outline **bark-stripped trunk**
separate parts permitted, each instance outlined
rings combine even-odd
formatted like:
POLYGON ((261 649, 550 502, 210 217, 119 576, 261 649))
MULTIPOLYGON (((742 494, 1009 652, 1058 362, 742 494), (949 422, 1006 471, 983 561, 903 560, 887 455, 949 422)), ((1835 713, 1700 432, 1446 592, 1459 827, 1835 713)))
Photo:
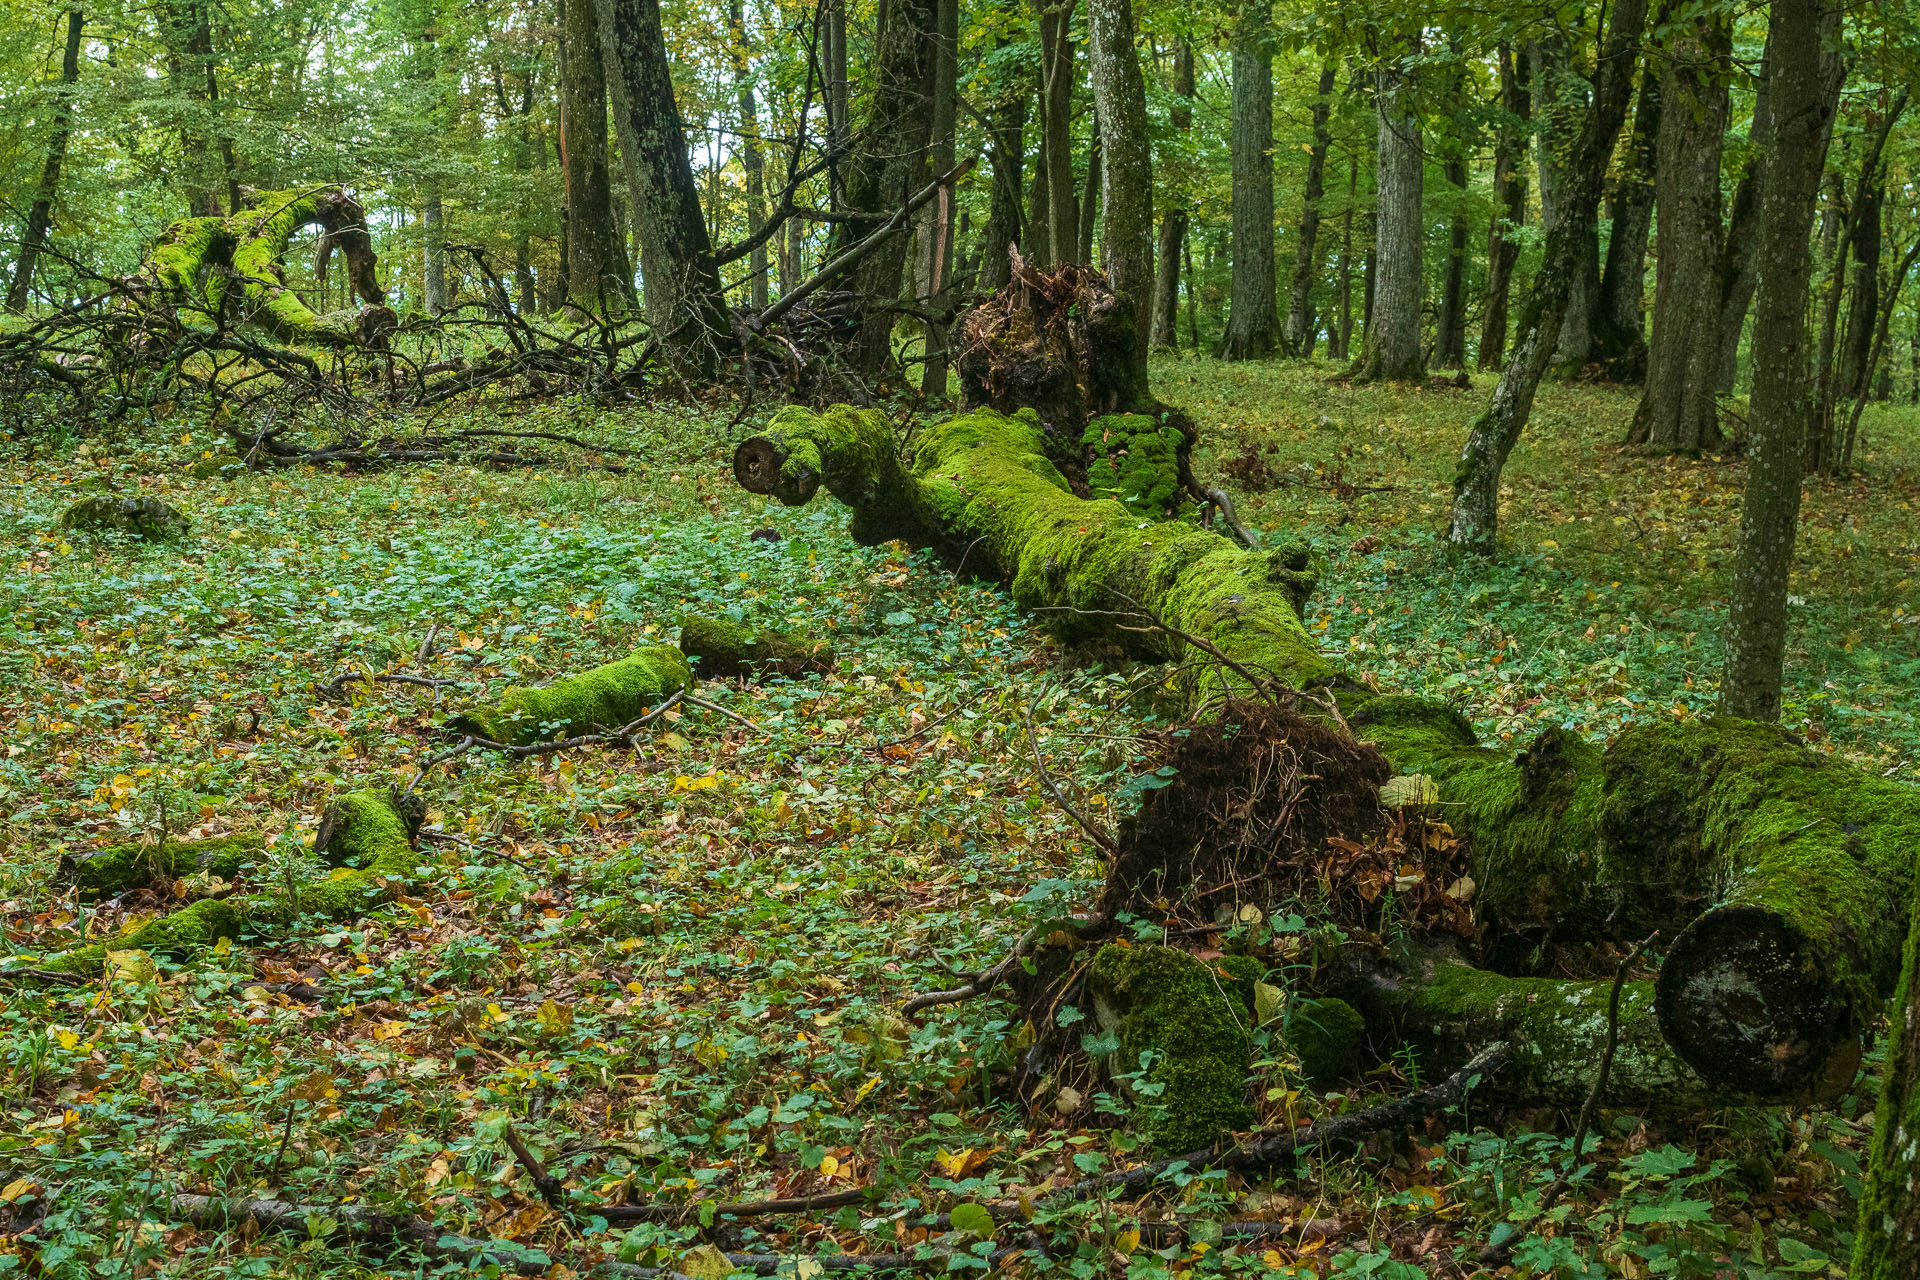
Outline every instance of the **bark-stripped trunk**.
POLYGON ((1806 313, 1812 264, 1809 249, 1814 211, 1845 67, 1830 47, 1839 11, 1825 8, 1823 0, 1773 0, 1771 74, 1775 140, 1761 216, 1760 277, 1755 305, 1753 347, 1765 356, 1754 363, 1747 476, 1729 610, 1720 701, 1721 713, 1769 722, 1779 717, 1786 637, 1786 600, 1801 501, 1802 466, 1811 411, 1806 313))
POLYGON ((1769 67, 1771 63, 1771 44, 1763 54, 1747 142, 1747 155, 1731 205, 1721 264, 1722 300, 1717 326, 1720 351, 1714 389, 1722 394, 1733 392, 1737 381, 1739 344, 1758 279, 1758 228, 1772 138, 1769 67))
POLYGON ((1226 360, 1254 359, 1273 354, 1279 338, 1274 243, 1272 100, 1272 0, 1242 0, 1237 13, 1232 47, 1231 194, 1231 282, 1228 324, 1217 355, 1226 360))
POLYGON ((1528 420, 1538 385, 1553 359, 1561 324, 1584 255, 1606 169, 1631 96, 1632 70, 1646 12, 1646 0, 1623 0, 1614 7, 1600 53, 1591 102, 1560 179, 1557 214, 1548 232, 1544 256, 1520 318, 1518 342, 1494 392, 1491 405, 1471 429, 1456 472, 1448 538, 1455 547, 1487 555, 1494 550, 1497 536, 1500 478, 1506 460, 1528 420))
POLYGON ((1681 31, 1669 44, 1656 185, 1660 224, 1655 316, 1644 391, 1630 430, 1629 441, 1663 451, 1711 449, 1721 443, 1714 388, 1720 357, 1718 324, 1723 298, 1721 271, 1721 151, 1729 100, 1727 76, 1731 50, 1731 20, 1702 17, 1681 31))
MULTIPOLYGON (((729 26, 747 204, 747 232, 750 237, 760 229, 766 218, 765 163, 761 146, 758 112, 754 91, 742 0, 730 0, 729 26)), ((765 242, 755 244, 749 253, 749 296, 755 312, 765 311, 769 298, 769 263, 765 242)))
POLYGON ((1655 203, 1662 121, 1662 82, 1656 66, 1644 65, 1629 144, 1626 171, 1621 175, 1608 204, 1611 230, 1594 317, 1595 357, 1608 362, 1612 376, 1623 381, 1639 380, 1646 366, 1647 349, 1643 321, 1645 263, 1655 203))
POLYGON ((1332 140, 1329 128, 1331 101, 1337 74, 1337 59, 1329 57, 1321 69, 1312 115, 1312 138, 1305 175, 1303 205, 1284 333, 1285 344, 1291 353, 1302 358, 1311 357, 1318 326, 1313 312, 1312 291, 1320 269, 1319 233, 1326 157, 1332 140))
POLYGON ((71 135, 72 111, 72 87, 77 83, 79 54, 85 18, 79 7, 67 12, 61 79, 39 185, 28 215, 6 304, 11 312, 25 311, 38 256, 48 240, 60 178, 71 135))
MULTIPOLYGON (((1182 198, 1175 198, 1163 214, 1158 243, 1151 347, 1170 351, 1178 347, 1177 332, 1180 270, 1189 224, 1189 212, 1182 198)), ((1176 97, 1169 109, 1169 127, 1182 134, 1190 129, 1196 85, 1192 45, 1189 39, 1183 36, 1176 40, 1173 50, 1173 91, 1176 97)))
MULTIPOLYGON (((932 77, 929 166, 933 174, 946 174, 956 163, 958 0, 937 0, 932 77)), ((955 191, 951 184, 944 186, 924 208, 918 222, 920 299, 937 315, 949 307, 954 244, 955 191)), ((923 396, 937 405, 947 397, 950 363, 948 355, 949 325, 937 320, 927 322, 921 391, 923 396)))
MULTIPOLYGON (((986 291, 1001 288, 1011 279, 1010 246, 1024 246, 1028 240, 1023 233, 1022 198, 1024 175, 1024 135, 1029 106, 1029 94, 1022 89, 1009 94, 992 112, 989 139, 992 184, 987 225, 983 240, 979 286, 986 291)), ((1010 42, 1003 36, 998 43, 1002 49, 1010 42)))
POLYGON ((617 130, 639 230, 647 312, 670 357, 696 376, 711 373, 731 341, 718 270, 688 156, 685 134, 671 81, 658 0, 599 0, 601 48, 615 107, 617 130))
POLYGON ((1425 229, 1422 210, 1425 161, 1420 126, 1403 68, 1388 62, 1376 71, 1376 108, 1378 129, 1373 300, 1362 355, 1354 376, 1361 379, 1415 380, 1425 373, 1421 340, 1425 229))
POLYGON ((1137 359, 1145 365, 1154 295, 1153 184, 1144 82, 1135 51, 1135 28, 1131 0, 1088 0, 1089 63, 1101 148, 1102 239, 1106 274, 1117 297, 1134 312, 1137 359))
POLYGON ((1503 43, 1498 53, 1503 115, 1499 126, 1494 157, 1494 177, 1498 208, 1489 230, 1487 299, 1484 312, 1477 363, 1483 371, 1503 368, 1508 329, 1508 314, 1513 272, 1522 246, 1512 233, 1525 223, 1528 196, 1526 136, 1531 113, 1529 84, 1517 66, 1511 48, 1503 43))
POLYGON ((558 134, 566 199, 569 299, 582 310, 597 314, 630 298, 631 287, 622 234, 614 219, 607 142, 607 86, 598 15, 593 0, 562 0, 563 39, 559 64, 562 83, 558 134))
POLYGON ((1044 136, 1043 161, 1046 172, 1047 227, 1049 241, 1044 261, 1063 266, 1078 259, 1078 214, 1073 173, 1072 104, 1075 76, 1075 48, 1071 33, 1071 19, 1075 0, 1037 0, 1041 8, 1040 32, 1042 89, 1041 100, 1044 136))

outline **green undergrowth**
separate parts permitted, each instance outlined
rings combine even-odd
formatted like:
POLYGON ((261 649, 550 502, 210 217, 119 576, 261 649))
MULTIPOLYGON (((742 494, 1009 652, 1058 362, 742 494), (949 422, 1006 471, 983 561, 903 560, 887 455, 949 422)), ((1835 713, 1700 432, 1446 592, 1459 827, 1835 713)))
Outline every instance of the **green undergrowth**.
MULTIPOLYGON (((215 439, 184 409, 133 434, 8 461, 0 497, 0 891, 10 955, 0 966, 0 1274, 217 1276, 401 1274, 322 1242, 178 1231, 164 1198, 183 1190, 368 1205, 519 1240, 580 1272, 599 1254, 670 1263, 701 1228, 563 1229, 499 1142, 509 1120, 581 1201, 733 1199, 875 1187, 876 1209, 740 1223, 728 1247, 790 1252, 919 1247, 919 1214, 1101 1171, 1147 1154, 1123 1123, 1147 1095, 1122 1089, 1028 1113, 1000 1093, 1013 1008, 982 1000, 900 1020, 901 999, 997 959, 1033 920, 1087 904, 1104 869, 1096 848, 1045 798, 1020 712, 1030 708, 1049 773, 1099 823, 1138 792, 1136 733, 1170 702, 1163 669, 1075 667, 998 591, 896 545, 856 546, 837 502, 788 509, 736 489, 721 414, 560 406, 466 424, 578 433, 632 451, 629 473, 425 466, 370 473, 189 474, 215 439), (437 764, 414 788, 428 813, 411 853, 314 848, 322 812, 341 796, 404 790, 448 740, 436 732, 454 711, 670 643, 695 615, 830 643, 832 674, 698 686, 752 728, 693 704, 670 709, 628 749, 515 759, 477 752, 437 764), (61 879, 63 857, 244 834, 242 853, 94 901, 61 879), (177 544, 61 530, 59 513, 103 483, 177 505, 192 521, 177 544), (185 908, 208 927, 212 944, 113 960, 82 986, 51 985, 8 972, 87 945, 121 953, 131 932, 185 908), (226 919, 247 895, 289 904, 270 919, 226 919), (350 680, 318 688, 344 673, 457 681, 440 687, 350 680), (11 1228, 44 1212, 30 1265, 11 1228), (312 895, 331 881, 356 895, 350 911, 312 895)), ((1239 431, 1393 492, 1345 499, 1312 489, 1246 496, 1249 520, 1307 534, 1332 563, 1307 622, 1384 683, 1453 694, 1490 738, 1561 720, 1587 735, 1707 700, 1713 583, 1650 552, 1628 573, 1610 519, 1556 535, 1511 507, 1525 551, 1491 570, 1450 567, 1430 542, 1444 444, 1466 402, 1437 392, 1412 416, 1269 365, 1243 371, 1165 362, 1157 385, 1200 420, 1204 475, 1239 431), (1345 430, 1311 425, 1337 399, 1345 430)), ((1185 1178, 1166 1203, 1193 1241, 1137 1248, 1123 1268, 1098 1204, 1054 1215, 1079 1231, 1056 1265, 1071 1274, 1259 1271, 1404 1277, 1420 1239, 1459 1272, 1498 1223, 1521 1221, 1565 1160, 1565 1139, 1471 1110, 1391 1151, 1305 1158, 1270 1183, 1185 1178), (1335 1240, 1213 1241, 1208 1221, 1343 1221, 1335 1240)), ((1843 1257, 1860 1141, 1858 1096, 1834 1112, 1722 1115, 1684 1132, 1606 1116, 1601 1171, 1564 1209, 1545 1267, 1594 1276, 1624 1257, 1668 1275, 1767 1275, 1817 1255, 1843 1257)), ((1911 626, 1861 613, 1856 650, 1883 654, 1877 685, 1813 626, 1796 633, 1794 715, 1855 754, 1904 753, 1910 709, 1870 698, 1912 654, 1911 626), (1816 699, 1840 664, 1860 678, 1816 699)), ((1422 1079, 1405 1056, 1339 1079, 1349 1054, 1305 1045, 1316 1013, 1304 1006, 1248 1031, 1253 1120, 1274 1125, 1364 1105, 1422 1079)), ((1730 469, 1611 456, 1587 437, 1575 485, 1629 499, 1647 471, 1725 490, 1730 469)), ((1850 567, 1862 600, 1894 599, 1891 488, 1881 479, 1850 567)), ((1542 399, 1550 429, 1572 431, 1591 401, 1620 411, 1620 398, 1556 389, 1542 399)), ((1274 956, 1297 955, 1298 918, 1252 925, 1274 956)), ((937 1230, 929 1243, 977 1271, 979 1240, 937 1230)), ((1828 548, 1833 510, 1815 494, 1813 546, 1828 548)), ((1821 605, 1849 579, 1831 570, 1807 588, 1821 605)), ((1530 487, 1545 464, 1523 452, 1516 478, 1530 487)))

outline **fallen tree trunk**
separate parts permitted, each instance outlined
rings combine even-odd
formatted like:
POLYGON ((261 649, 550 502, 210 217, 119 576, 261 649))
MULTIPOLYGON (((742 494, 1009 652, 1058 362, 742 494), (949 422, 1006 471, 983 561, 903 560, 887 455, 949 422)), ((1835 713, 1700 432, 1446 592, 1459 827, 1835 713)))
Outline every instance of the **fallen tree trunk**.
POLYGON ((206 873, 229 880, 253 862, 264 848, 264 840, 259 834, 245 833, 183 841, 159 840, 152 843, 132 842, 70 855, 62 860, 62 870, 83 896, 96 897, 113 894, 196 873, 206 873))
POLYGON ((636 721, 668 696, 691 689, 694 677, 680 651, 670 646, 656 645, 643 648, 625 658, 537 688, 509 688, 494 703, 470 707, 454 715, 447 723, 448 731, 514 747, 614 730, 636 721))
POLYGON ((757 631, 725 618, 690 618, 684 621, 678 643, 679 651, 695 665, 701 679, 781 676, 791 680, 810 673, 825 674, 834 670, 835 652, 826 642, 770 630, 757 631))

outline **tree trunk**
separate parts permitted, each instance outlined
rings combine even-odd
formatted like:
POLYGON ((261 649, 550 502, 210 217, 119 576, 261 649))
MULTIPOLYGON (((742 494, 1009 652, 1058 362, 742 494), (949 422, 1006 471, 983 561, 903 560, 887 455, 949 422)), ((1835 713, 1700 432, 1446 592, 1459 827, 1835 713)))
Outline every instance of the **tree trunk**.
MULTIPOLYGON (((956 160, 957 94, 958 0, 936 0, 930 133, 929 166, 934 175, 952 171, 956 160)), ((922 301, 936 314, 949 308, 954 244, 955 190, 949 183, 923 208, 918 231, 922 301)), ((946 400, 949 380, 949 324, 930 320, 926 325, 921 395, 936 406, 946 400)))
MULTIPOLYGON (((1158 242, 1151 346, 1155 349, 1172 350, 1178 347, 1177 330, 1182 255, 1189 226, 1189 212, 1184 204, 1184 191, 1181 198, 1171 202, 1163 216, 1158 242)), ((1192 104, 1196 88, 1192 42, 1183 36, 1176 40, 1173 50, 1173 90, 1175 98, 1169 109, 1169 127, 1180 134, 1191 128, 1192 104)))
POLYGON ((668 355, 694 376, 705 376, 716 368, 722 352, 733 346, 718 271, 688 156, 685 135, 670 76, 658 0, 599 0, 601 47, 614 102, 618 136, 639 229, 647 311, 668 355))
MULTIPOLYGON (((1643 323, 1645 264, 1655 202, 1662 122, 1662 78, 1651 61, 1644 66, 1629 145, 1626 170, 1616 184, 1608 206, 1611 230, 1594 318, 1595 356, 1609 363, 1610 375, 1619 381, 1638 381, 1645 372, 1647 352, 1643 323)), ((1724 85, 1716 91, 1723 102, 1726 91, 1724 85)), ((1717 197, 1718 176, 1713 185, 1717 197)))
POLYGON ((1046 174, 1048 247, 1046 261, 1058 266, 1078 260, 1078 216, 1073 175, 1072 104, 1075 75, 1075 50, 1071 32, 1071 18, 1075 0, 1036 0, 1042 7, 1040 26, 1042 83, 1041 100, 1045 141, 1043 152, 1046 174))
POLYGON ((1135 22, 1130 0, 1088 0, 1090 73, 1101 147, 1102 238, 1106 273, 1116 296, 1134 312, 1137 357, 1144 369, 1154 300, 1153 181, 1143 78, 1135 51, 1135 22))
MULTIPOLYGON (((765 163, 761 147, 758 112, 754 91, 742 0, 729 0, 729 31, 735 80, 741 147, 746 189, 747 232, 750 237, 761 228, 766 218, 765 163)), ((765 311, 769 300, 769 263, 765 242, 754 245, 749 254, 749 293, 751 305, 755 312, 765 311)))
POLYGON ((214 149, 209 139, 212 106, 207 92, 213 69, 211 16, 205 0, 177 0, 159 9, 163 41, 167 51, 168 79, 175 87, 175 100, 189 104, 178 125, 183 159, 183 184, 186 189, 189 217, 219 217, 221 180, 215 170, 214 149))
POLYGON ((1324 169, 1331 138, 1329 127, 1331 100, 1338 68, 1337 59, 1330 56, 1322 66, 1312 113, 1313 138, 1308 157, 1303 196, 1303 206, 1284 334, 1285 344, 1292 353, 1305 359, 1311 356, 1317 328, 1313 312, 1312 291, 1320 269, 1318 233, 1321 219, 1321 203, 1324 196, 1324 169))
POLYGON ((1585 88, 1574 70, 1565 39, 1557 37, 1530 46, 1531 86, 1536 114, 1541 118, 1538 170, 1543 227, 1549 235, 1562 216, 1570 212, 1580 223, 1573 229, 1576 253, 1560 268, 1570 273, 1566 303, 1562 310, 1551 364, 1570 374, 1585 366, 1592 348, 1591 317, 1598 290, 1597 218, 1595 209, 1585 209, 1569 195, 1580 180, 1568 171, 1583 119, 1591 112, 1585 88))
POLYGON ((1091 143, 1087 150, 1087 167, 1084 181, 1080 187, 1077 226, 1079 238, 1073 261, 1082 265, 1094 266, 1094 242, 1098 211, 1098 196, 1103 187, 1104 147, 1096 126, 1091 143))
MULTIPOLYGON (((1023 90, 1008 95, 992 112, 989 133, 992 180, 988 220, 983 240, 979 288, 989 291, 1004 287, 1011 278, 1010 246, 1027 244, 1022 225, 1022 206, 1024 162, 1024 131, 1029 109, 1029 94, 1023 90)), ((1001 36, 997 47, 1004 49, 1011 41, 1001 36)))
POLYGON ((423 278, 422 301, 427 315, 439 316, 450 307, 446 267, 443 199, 438 191, 430 187, 423 204, 422 226, 423 246, 423 278))
POLYGON ((1033 175, 1028 197, 1026 233, 1022 240, 1023 250, 1031 250, 1029 261, 1037 265, 1045 265, 1051 261, 1051 202, 1050 183, 1051 167, 1047 137, 1046 91, 1044 82, 1039 86, 1038 97, 1042 112, 1041 129, 1033 175))
POLYGON ((1350 344, 1353 328, 1352 291, 1352 268, 1353 234, 1357 196, 1358 160, 1357 156, 1350 161, 1349 184, 1346 207, 1342 216, 1342 236, 1335 267, 1335 295, 1337 312, 1334 325, 1329 332, 1329 360, 1341 362, 1351 359, 1350 344))
POLYGON ((1721 444, 1714 389, 1720 357, 1718 323, 1723 300, 1721 272, 1721 146, 1727 120, 1731 19, 1701 17, 1681 29, 1667 48, 1668 69, 1661 96, 1666 106, 1660 125, 1656 189, 1660 218, 1655 314, 1644 391, 1630 430, 1629 441, 1661 451, 1701 451, 1721 444))
POLYGON ((1494 163, 1494 177, 1498 209, 1490 224, 1487 296, 1477 362, 1482 371, 1503 368, 1508 328, 1508 312, 1513 272, 1522 246, 1513 234, 1525 223, 1528 195, 1526 140, 1531 112, 1530 93, 1523 66, 1517 69, 1511 47, 1503 44, 1498 53, 1503 115, 1498 129, 1494 163))
POLYGON ((1416 380, 1423 376, 1422 337, 1425 227, 1422 213, 1424 160, 1420 125, 1402 66, 1388 62, 1376 72, 1376 108, 1378 129, 1374 299, 1356 377, 1365 380, 1416 380))
POLYGON ((1737 381, 1739 344, 1758 278, 1758 223, 1772 142, 1772 118, 1770 104, 1771 45, 1763 54, 1747 142, 1747 154, 1732 203, 1721 262, 1722 302, 1717 323, 1719 354, 1714 390, 1723 394, 1733 392, 1737 381))
POLYGON ((1561 322, 1586 250, 1604 176, 1630 100, 1635 56, 1646 13, 1646 0, 1622 0, 1614 7, 1600 53, 1591 101, 1566 165, 1560 172, 1556 216, 1548 232, 1542 265, 1535 277, 1519 322, 1519 340, 1494 392, 1490 406, 1472 428, 1456 471, 1448 539, 1458 549, 1489 555, 1496 548, 1500 479, 1505 462, 1528 420, 1537 387, 1552 360, 1561 322))
POLYGON ((1882 251, 1882 211, 1885 194, 1885 176, 1864 185, 1860 204, 1854 215, 1858 229, 1853 237, 1852 279, 1844 341, 1839 351, 1835 382, 1835 404, 1867 395, 1876 318, 1878 313, 1882 251))
POLYGON ((599 314, 630 297, 631 285, 620 231, 614 220, 607 143, 607 86, 595 0, 561 0, 563 31, 560 60, 561 89, 558 128, 568 227, 568 280, 570 301, 586 313, 599 314))
POLYGON ((38 256, 48 240, 60 177, 71 135, 72 109, 72 86, 78 82, 80 44, 85 18, 83 11, 76 7, 67 12, 60 90, 57 95, 40 182, 28 214, 6 303, 8 310, 18 313, 26 310, 38 256))
POLYGON ((1463 368, 1465 363, 1464 282, 1468 253, 1469 232, 1462 207, 1468 184, 1467 166, 1463 160, 1454 157, 1445 163, 1444 170, 1447 180, 1456 190, 1455 209, 1450 219, 1448 256, 1434 338, 1434 361, 1443 368, 1463 368))
POLYGON ((846 0, 821 0, 824 20, 824 66, 823 106, 826 112, 829 149, 834 158, 829 167, 831 204, 836 210, 845 206, 844 158, 852 141, 851 102, 849 81, 846 0))
POLYGON ((1272 355, 1279 339, 1274 242, 1272 99, 1272 0, 1242 0, 1237 12, 1232 47, 1231 191, 1231 283, 1228 325, 1217 355, 1226 360, 1247 360, 1272 355))
POLYGON ((1814 211, 1845 67, 1829 48, 1839 14, 1819 0, 1773 0, 1770 42, 1774 145, 1761 216, 1760 274, 1755 305, 1753 349, 1766 354, 1754 364, 1747 477, 1730 601, 1720 703, 1721 714, 1771 722, 1779 717, 1785 650, 1787 593, 1797 532, 1804 452, 1810 412, 1806 313, 1811 267, 1809 248, 1814 211))

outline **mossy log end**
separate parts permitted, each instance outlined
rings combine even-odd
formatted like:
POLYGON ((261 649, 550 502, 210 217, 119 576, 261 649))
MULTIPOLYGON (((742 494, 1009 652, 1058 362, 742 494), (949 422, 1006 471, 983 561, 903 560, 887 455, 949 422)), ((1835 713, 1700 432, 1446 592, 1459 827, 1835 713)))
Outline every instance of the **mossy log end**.
POLYGON ((793 680, 807 674, 825 674, 834 670, 835 652, 826 642, 769 630, 757 631, 729 619, 709 618, 688 618, 683 624, 678 646, 682 654, 692 661, 699 677, 709 679, 780 676, 793 680))
POLYGON ((40 967, 59 972, 90 974, 101 971, 110 951, 136 950, 178 957, 267 925, 288 923, 304 914, 351 920, 377 902, 390 899, 412 878, 415 862, 412 844, 425 811, 417 799, 400 802, 388 791, 364 790, 341 795, 326 809, 316 841, 316 850, 336 867, 329 877, 288 888, 280 887, 226 897, 202 899, 169 914, 152 918, 111 940, 74 949, 46 959, 40 967))
POLYGON ((84 897, 101 897, 196 873, 204 873, 230 880, 259 857, 265 842, 257 833, 240 833, 194 840, 161 840, 150 843, 132 842, 74 854, 62 859, 61 871, 84 897))
MULTIPOLYGON (((1044 435, 1030 414, 1012 418, 987 409, 963 415, 925 431, 905 462, 899 458, 887 419, 881 413, 837 407, 820 415, 793 407, 776 416, 767 432, 743 442, 735 454, 735 476, 745 488, 801 506, 823 485, 855 513, 851 533, 862 543, 894 537, 934 548, 968 571, 1009 582, 1017 604, 1043 613, 1050 629, 1067 641, 1105 641, 1148 661, 1181 657, 1186 642, 1148 624, 1140 610, 1220 648, 1232 661, 1264 678, 1300 687, 1330 678, 1336 671, 1301 623, 1299 611, 1317 579, 1317 563, 1305 543, 1253 553, 1212 532, 1182 522, 1148 523, 1120 501, 1079 499, 1049 455, 1044 435)), ((1233 687, 1238 676, 1208 663, 1189 685, 1195 704, 1233 687)))
POLYGON ((446 726, 451 732, 516 746, 616 730, 640 718, 670 695, 691 688, 694 678, 680 649, 655 644, 636 651, 628 657, 537 688, 510 688, 491 704, 467 708, 451 717, 446 726))
POLYGON ((255 324, 285 344, 383 348, 398 322, 377 279, 377 262, 362 206, 340 187, 252 193, 250 206, 224 218, 189 218, 171 225, 155 242, 142 273, 147 284, 166 305, 200 311, 218 324, 230 320, 255 324), (315 266, 323 281, 330 258, 338 251, 345 263, 352 289, 365 306, 335 313, 317 314, 285 283, 284 259, 293 235, 310 225, 320 227, 315 266))

